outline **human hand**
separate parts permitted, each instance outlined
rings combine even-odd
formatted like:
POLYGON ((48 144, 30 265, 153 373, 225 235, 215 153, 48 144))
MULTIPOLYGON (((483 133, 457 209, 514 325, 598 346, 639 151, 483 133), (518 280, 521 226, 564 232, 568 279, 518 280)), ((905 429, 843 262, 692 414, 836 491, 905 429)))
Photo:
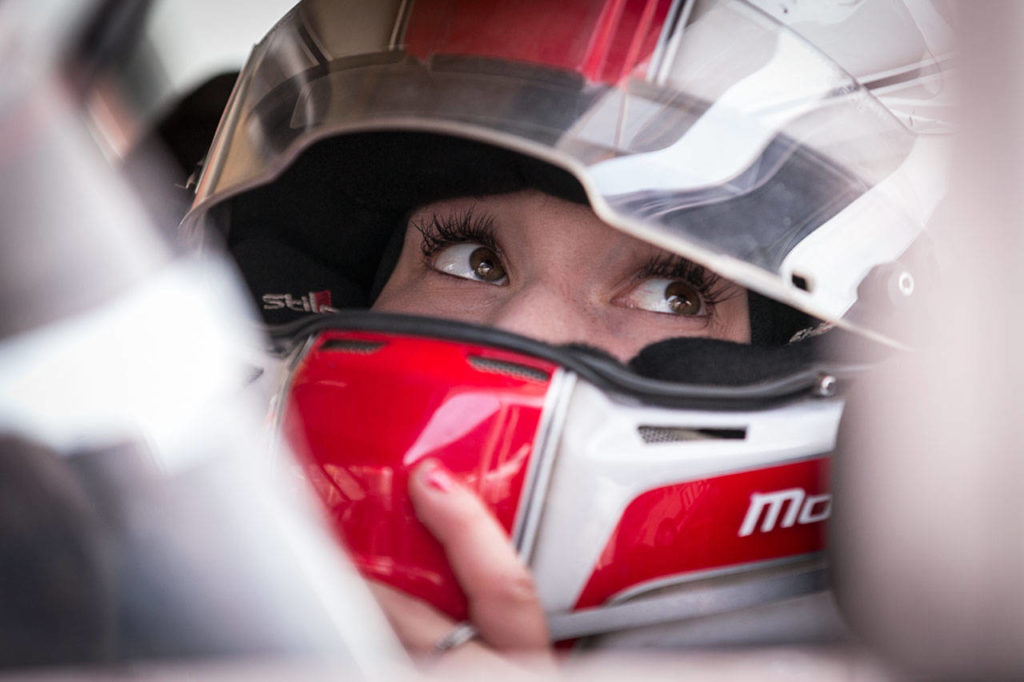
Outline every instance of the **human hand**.
MULTIPOLYGON (((479 638, 450 650, 444 658, 469 663, 495 662, 502 654, 542 665, 550 665, 552 658, 545 618, 530 573, 519 559, 505 532, 476 495, 460 483, 439 461, 429 460, 420 464, 410 475, 409 493, 418 517, 442 545, 455 575, 468 600, 469 619, 479 634, 479 638)), ((450 618, 426 603, 382 584, 376 583, 371 587, 403 645, 414 655, 436 654, 435 645, 457 625, 450 618)))

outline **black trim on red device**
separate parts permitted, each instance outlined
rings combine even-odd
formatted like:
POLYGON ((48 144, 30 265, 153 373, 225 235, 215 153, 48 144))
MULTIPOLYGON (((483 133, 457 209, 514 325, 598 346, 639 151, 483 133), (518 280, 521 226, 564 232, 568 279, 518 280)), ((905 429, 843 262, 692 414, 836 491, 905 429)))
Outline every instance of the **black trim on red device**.
POLYGON ((722 385, 713 371, 704 373, 699 384, 674 375, 671 380, 649 376, 654 370, 648 367, 635 368, 621 363, 599 350, 575 346, 555 346, 490 327, 443 319, 357 310, 317 316, 269 328, 275 351, 286 354, 311 336, 326 330, 355 330, 453 340, 502 348, 548 360, 576 373, 591 383, 626 400, 655 405, 727 409, 761 408, 814 394, 823 373, 845 380, 864 369, 864 362, 830 360, 821 356, 819 338, 776 349, 760 349, 749 345, 711 339, 672 339, 678 350, 672 355, 689 354, 695 364, 708 365, 699 358, 715 357, 732 385, 722 385), (777 363, 781 373, 767 378, 757 371, 764 363, 758 361, 766 350, 792 354, 791 363, 777 363), (750 367, 746 375, 756 379, 747 383, 738 382, 744 375, 736 367, 750 367))

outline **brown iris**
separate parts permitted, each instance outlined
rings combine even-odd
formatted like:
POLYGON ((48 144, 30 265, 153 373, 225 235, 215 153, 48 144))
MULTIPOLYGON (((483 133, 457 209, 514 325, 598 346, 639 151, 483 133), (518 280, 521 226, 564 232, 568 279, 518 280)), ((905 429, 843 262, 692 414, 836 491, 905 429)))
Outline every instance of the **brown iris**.
POLYGON ((701 298, 695 288, 684 281, 677 280, 670 283, 665 290, 665 297, 669 308, 674 314, 688 316, 698 315, 701 311, 701 298))
POLYGON ((506 274, 496 255, 491 249, 481 246, 473 251, 470 256, 470 265, 474 274, 483 281, 488 282, 495 282, 504 278, 506 274))

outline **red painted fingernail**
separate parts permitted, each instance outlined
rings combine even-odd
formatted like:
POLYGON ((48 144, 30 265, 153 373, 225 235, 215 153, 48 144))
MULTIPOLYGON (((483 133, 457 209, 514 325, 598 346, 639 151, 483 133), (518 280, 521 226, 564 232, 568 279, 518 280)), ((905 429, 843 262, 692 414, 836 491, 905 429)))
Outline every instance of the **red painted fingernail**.
POLYGON ((451 475, 444 466, 439 463, 431 463, 424 479, 428 485, 442 492, 450 492, 454 486, 454 480, 451 475))

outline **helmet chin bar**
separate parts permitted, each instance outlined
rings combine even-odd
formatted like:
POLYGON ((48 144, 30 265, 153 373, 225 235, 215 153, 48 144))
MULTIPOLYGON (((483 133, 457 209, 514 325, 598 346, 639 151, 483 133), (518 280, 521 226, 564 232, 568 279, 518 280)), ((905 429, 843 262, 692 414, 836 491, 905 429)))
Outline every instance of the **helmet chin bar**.
POLYGON ((843 400, 821 389, 820 370, 805 370, 750 386, 688 385, 641 377, 592 351, 555 347, 488 328, 408 316, 342 313, 275 330, 280 349, 292 357, 277 405, 279 431, 293 444, 338 533, 365 574, 421 597, 455 618, 465 618, 466 604, 439 546, 415 519, 406 491, 408 473, 419 461, 435 457, 484 499, 531 569, 556 640, 736 611, 822 591, 825 521, 830 514, 829 468, 843 400))

